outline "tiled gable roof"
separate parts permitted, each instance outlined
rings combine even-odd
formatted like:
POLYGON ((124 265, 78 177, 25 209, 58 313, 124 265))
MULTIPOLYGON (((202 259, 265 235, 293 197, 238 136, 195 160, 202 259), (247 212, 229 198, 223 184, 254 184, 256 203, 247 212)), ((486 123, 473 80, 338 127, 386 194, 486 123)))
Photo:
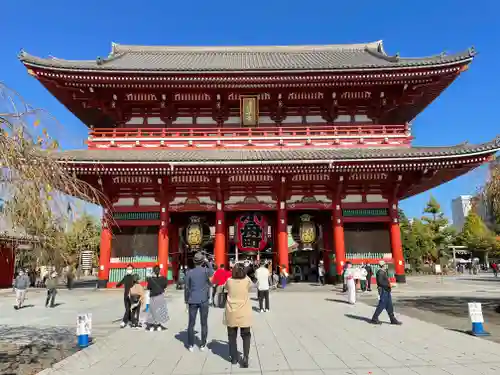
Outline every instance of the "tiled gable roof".
POLYGON ((94 60, 69 60, 54 58, 39 58, 22 51, 19 58, 26 64, 56 69, 86 71, 189 72, 212 72, 281 71, 317 71, 390 69, 441 66, 470 61, 475 53, 473 49, 451 55, 442 54, 420 58, 400 58, 399 55, 390 56, 385 53, 382 41, 369 43, 352 44, 291 46, 178 47, 170 46, 136 46, 113 44, 111 54, 106 58, 98 58, 94 60))

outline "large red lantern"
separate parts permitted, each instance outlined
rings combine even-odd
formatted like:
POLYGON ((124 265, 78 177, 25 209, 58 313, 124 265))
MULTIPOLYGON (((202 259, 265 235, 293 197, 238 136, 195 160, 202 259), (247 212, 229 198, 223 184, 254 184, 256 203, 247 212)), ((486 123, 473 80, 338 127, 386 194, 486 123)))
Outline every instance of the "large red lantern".
POLYGON ((260 213, 246 213, 248 214, 243 214, 237 217, 235 224, 235 235, 237 240, 238 250, 242 252, 258 252, 264 250, 268 242, 268 232, 267 221, 264 215, 260 213))

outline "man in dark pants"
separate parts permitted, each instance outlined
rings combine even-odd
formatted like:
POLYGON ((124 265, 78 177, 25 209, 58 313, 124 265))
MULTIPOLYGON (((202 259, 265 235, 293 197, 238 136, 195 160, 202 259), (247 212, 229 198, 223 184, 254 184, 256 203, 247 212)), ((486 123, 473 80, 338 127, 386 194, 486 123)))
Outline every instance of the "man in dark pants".
POLYGON ((124 286, 124 304, 125 310, 123 318, 120 327, 123 328, 127 326, 131 321, 131 303, 130 299, 129 294, 131 288, 134 284, 133 268, 132 264, 127 264, 126 274, 120 282, 116 284, 116 287, 124 286))
POLYGON ((385 308, 390 318, 390 323, 394 325, 401 325, 402 323, 397 320, 394 315, 394 311, 393 306, 391 292, 391 286, 387 272, 386 268, 386 264, 382 259, 379 263, 380 269, 377 271, 376 278, 379 295, 379 302, 372 318, 371 321, 372 324, 382 324, 379 320, 380 315, 385 308))
POLYGON ((185 301, 189 315, 188 326, 188 350, 193 352, 195 339, 194 328, 198 311, 200 311, 201 335, 201 339, 200 350, 205 350, 207 342, 208 328, 207 322, 208 318, 210 294, 213 271, 208 265, 202 253, 198 252, 193 257, 194 268, 187 272, 185 284, 185 301))
POLYGON ((373 271, 371 266, 368 262, 365 266, 365 270, 367 271, 366 282, 367 291, 371 291, 371 280, 373 275, 373 271))

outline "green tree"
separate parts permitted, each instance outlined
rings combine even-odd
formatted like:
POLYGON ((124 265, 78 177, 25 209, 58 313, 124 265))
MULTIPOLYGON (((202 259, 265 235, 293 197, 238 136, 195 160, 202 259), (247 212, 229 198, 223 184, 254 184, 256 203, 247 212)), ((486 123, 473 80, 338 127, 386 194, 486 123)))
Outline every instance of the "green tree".
POLYGON ((87 214, 84 214, 74 221, 68 229, 64 236, 64 241, 63 243, 64 247, 63 252, 66 264, 72 266, 77 265, 81 251, 86 250, 91 250, 94 254, 98 252, 100 241, 100 225, 93 217, 87 214))
POLYGON ((427 226, 428 232, 434 244, 432 251, 428 255, 434 260, 448 256, 448 246, 454 243, 456 235, 456 231, 449 224, 449 220, 445 217, 440 205, 432 195, 424 210, 424 215, 422 218, 422 222, 427 226))
POLYGON ((496 160, 491 163, 490 176, 483 189, 486 204, 490 213, 491 213, 493 220, 494 229, 496 233, 500 234, 500 161, 496 160))
POLYGON ((415 236, 413 232, 412 225, 403 210, 399 209, 398 213, 400 226, 401 235, 404 257, 407 262, 412 265, 416 265, 420 260, 422 255, 415 236))
POLYGON ((436 253, 436 246, 433 240, 433 235, 428 225, 424 224, 420 219, 414 219, 411 228, 412 233, 412 237, 415 239, 416 247, 418 250, 418 262, 421 263, 423 259, 429 260, 434 258, 436 253))
POLYGON ((460 244, 467 246, 470 251, 497 251, 498 242, 494 234, 486 225, 478 214, 471 210, 466 219, 463 228, 457 239, 460 244))

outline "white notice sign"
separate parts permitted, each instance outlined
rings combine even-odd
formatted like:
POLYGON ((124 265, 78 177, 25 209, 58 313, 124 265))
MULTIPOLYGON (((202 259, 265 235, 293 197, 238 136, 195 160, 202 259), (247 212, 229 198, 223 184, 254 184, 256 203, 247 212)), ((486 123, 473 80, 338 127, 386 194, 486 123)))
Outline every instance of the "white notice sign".
POLYGON ((84 335, 91 335, 92 325, 92 316, 91 312, 86 314, 79 314, 77 317, 77 336, 84 335))
POLYGON ((468 303, 468 305, 469 315, 472 323, 484 323, 484 319, 483 317, 481 303, 477 303, 473 302, 474 303, 468 303))

